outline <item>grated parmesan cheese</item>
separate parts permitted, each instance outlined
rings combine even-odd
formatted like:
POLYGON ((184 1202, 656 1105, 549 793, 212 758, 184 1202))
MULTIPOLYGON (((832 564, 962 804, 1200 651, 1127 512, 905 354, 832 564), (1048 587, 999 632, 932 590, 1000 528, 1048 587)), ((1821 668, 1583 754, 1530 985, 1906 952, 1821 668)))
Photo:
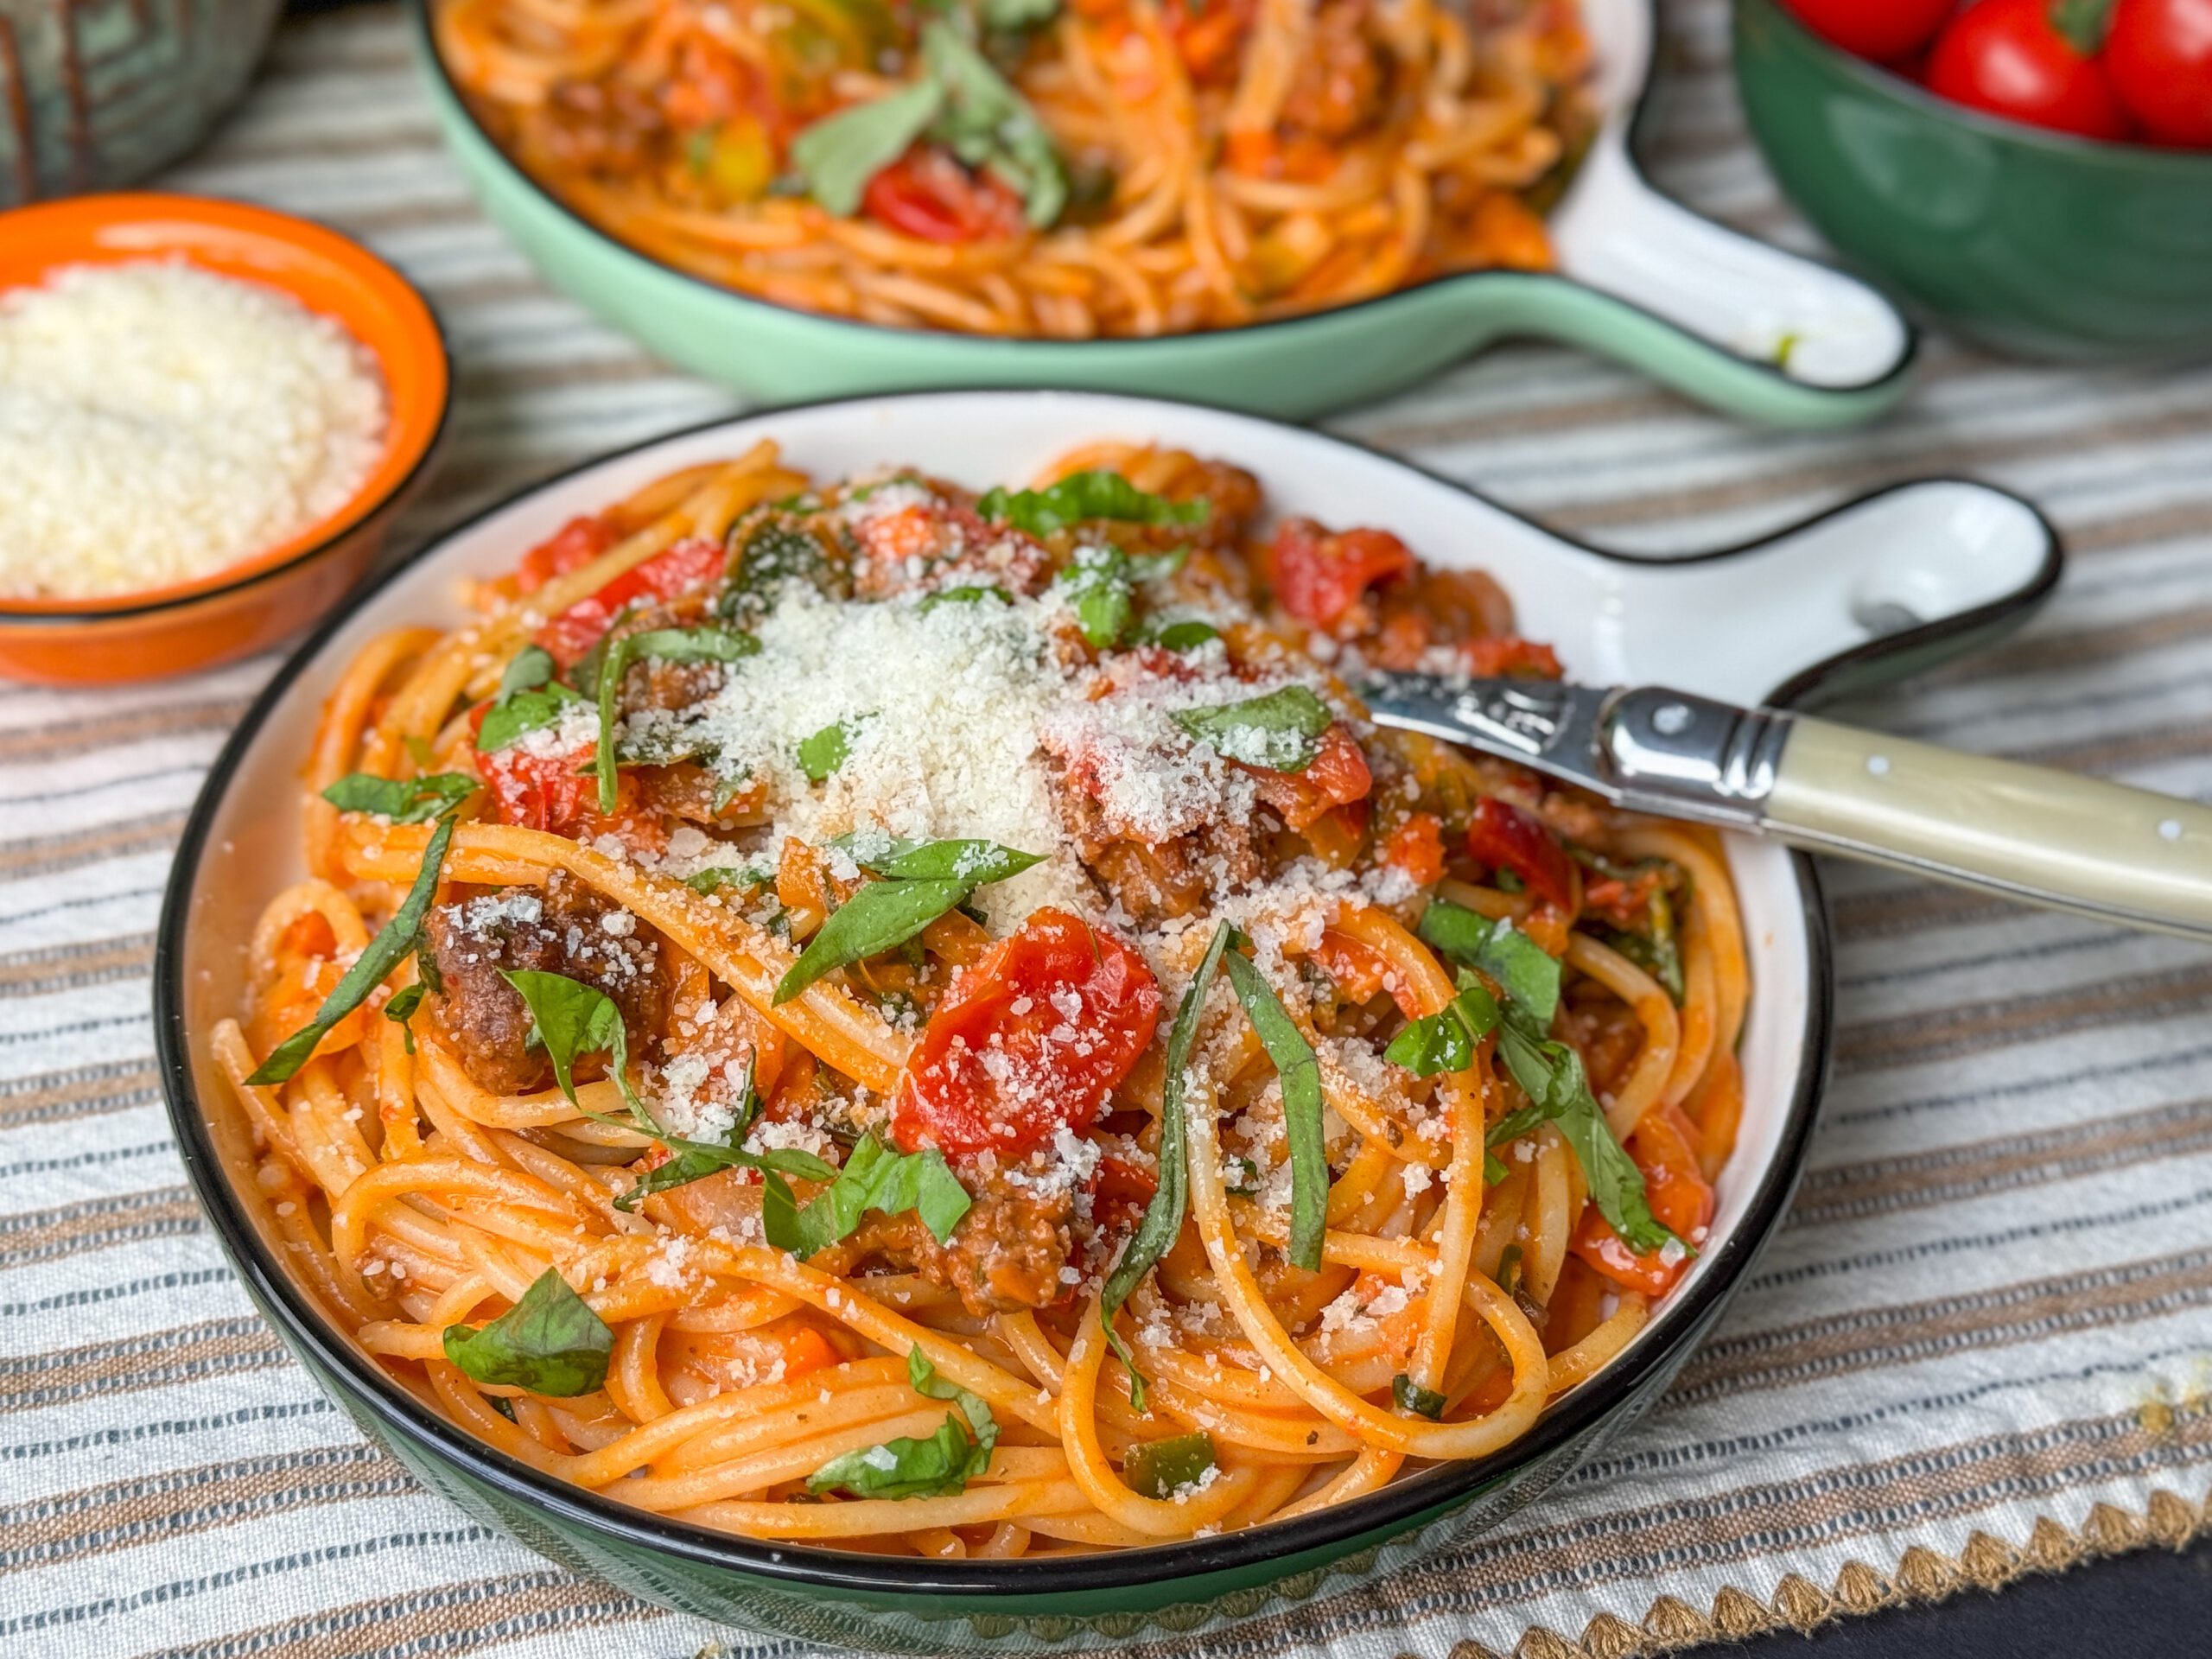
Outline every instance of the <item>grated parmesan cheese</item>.
POLYGON ((275 290, 169 260, 62 268, 41 286, 0 293, 0 593, 14 597, 87 598, 150 588, 205 576, 283 542, 345 506, 377 464, 389 422, 385 391, 368 352, 338 324, 275 290))

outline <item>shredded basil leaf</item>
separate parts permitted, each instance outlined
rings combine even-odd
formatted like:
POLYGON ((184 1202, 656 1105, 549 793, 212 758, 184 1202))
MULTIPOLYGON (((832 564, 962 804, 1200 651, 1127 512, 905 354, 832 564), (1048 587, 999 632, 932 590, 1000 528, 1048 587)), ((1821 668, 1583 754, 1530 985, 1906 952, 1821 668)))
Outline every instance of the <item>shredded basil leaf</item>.
POLYGON ((788 1175, 815 1180, 831 1180, 837 1172, 827 1162, 803 1148, 772 1148, 759 1154, 744 1150, 742 1143, 762 1104, 755 1086, 753 1061, 748 1058, 731 1128, 720 1143, 660 1135, 674 1155, 656 1167, 640 1174, 632 1186, 614 1199, 614 1208, 632 1213, 643 1198, 736 1167, 757 1170, 768 1180, 788 1175))
MULTIPOLYGON (((777 985, 773 1002, 788 1001, 827 973, 904 944, 947 912, 963 904, 977 887, 1007 878, 1039 861, 1037 856, 981 841, 945 841, 924 843, 889 842, 890 851, 874 863, 855 852, 856 861, 894 878, 863 884, 828 918, 777 985)), ((868 846, 865 839, 846 837, 833 844, 868 846)))
POLYGON ((246 1080, 252 1085, 276 1084, 289 1079, 308 1060, 324 1035, 365 1001, 372 991, 416 948, 423 918, 435 893, 442 867, 454 830, 454 820, 448 815, 440 819, 430 837, 415 880, 397 912, 365 947, 306 1026, 280 1044, 246 1080))
POLYGON ((1400 1373, 1392 1377, 1392 1395, 1394 1402, 1401 1412, 1421 1416, 1432 1421, 1440 1421, 1446 1403, 1446 1396, 1439 1391, 1417 1386, 1407 1374, 1400 1373))
POLYGON ((850 107, 807 126, 791 142, 790 160, 813 200, 826 211, 843 218, 856 213, 869 181, 906 153, 944 110, 945 92, 934 78, 923 79, 879 99, 850 107))
POLYGON ((1133 613, 1134 601, 1126 556, 1109 548, 1083 548, 1054 580, 1071 607, 1084 640, 1096 648, 1105 649, 1119 642, 1128 630, 1133 613))
POLYGON ((1441 899, 1432 901, 1424 912, 1417 930, 1420 938, 1462 963, 1482 971, 1497 982, 1509 998, 1540 1025, 1548 1027, 1556 1013, 1560 999, 1560 968, 1558 962, 1507 920, 1493 920, 1463 906, 1441 899))
POLYGON ((548 1268, 506 1313, 480 1328, 456 1323, 445 1328, 442 1340, 447 1359, 478 1382, 520 1388, 543 1396, 569 1397, 591 1393, 604 1384, 613 1348, 613 1332, 568 1285, 556 1269, 548 1268))
POLYGON ((1171 715, 1175 724, 1194 741, 1207 744, 1226 758, 1261 768, 1291 773, 1303 772, 1319 755, 1321 738, 1336 718, 1325 703, 1306 687, 1294 684, 1243 702, 1175 710, 1171 715))
POLYGON ((506 748, 528 733, 557 723, 567 706, 584 701, 579 694, 557 680, 550 680, 541 686, 501 691, 486 714, 477 735, 475 748, 480 753, 493 753, 506 748))
POLYGON ((918 607, 919 613, 926 613, 944 605, 991 602, 1001 605, 1010 605, 1013 601, 1006 590, 995 585, 960 585, 931 593, 922 600, 918 607))
POLYGON ((795 753, 801 769, 811 783, 822 783, 838 771, 850 753, 850 733, 842 721, 828 725, 799 741, 795 753))
POLYGON ((873 838, 863 833, 837 836, 830 844, 850 853, 861 868, 887 879, 963 880, 979 886, 1007 879, 1042 861, 1043 855, 1026 853, 983 839, 951 839, 923 842, 895 838, 873 838))
POLYGON ((1329 1178, 1323 1131, 1323 1098, 1317 1058, 1267 981, 1248 958, 1232 950, 1224 959, 1232 985, 1264 1050, 1275 1066, 1281 1088, 1292 1173, 1292 1228, 1287 1257, 1292 1265, 1309 1272, 1321 1267, 1329 1178))
POLYGON ((1146 1411, 1146 1382, 1114 1325, 1115 1317, 1143 1278, 1174 1244, 1183 1230, 1187 1202, 1187 1133, 1185 1101, 1188 1068, 1198 1039, 1205 1001, 1235 931, 1226 922, 1220 924, 1179 1005, 1167 1044, 1155 1191, 1139 1226, 1102 1291, 1102 1324, 1109 1344, 1132 1374, 1132 1403, 1139 1412, 1146 1411))
POLYGON ((1147 524, 1198 525, 1205 523, 1211 513, 1210 504, 1203 500, 1177 502, 1139 489, 1119 473, 1096 469, 1072 474, 1040 490, 993 489, 978 500, 976 510, 988 521, 1007 524, 1039 538, 1088 520, 1103 519, 1147 524))
POLYGON ((957 1408, 928 1440, 903 1437, 835 1458, 808 1479, 808 1491, 817 1495, 840 1490, 855 1497, 891 1499, 956 1495, 964 1491, 967 1483, 987 1471, 998 1439, 998 1427, 986 1401, 939 1376, 918 1345, 907 1352, 910 1384, 926 1398, 952 1402, 957 1408))
POLYGON ((1052 137, 1013 85, 951 26, 935 21, 922 29, 921 45, 925 68, 944 92, 944 104, 930 133, 968 166, 990 173, 1023 199, 1026 221, 1033 228, 1043 229, 1056 222, 1067 202, 1070 182, 1052 137))
POLYGON ((1139 1495, 1159 1501, 1172 1501, 1177 1493, 1198 1488, 1217 1462, 1211 1436, 1202 1431, 1158 1441, 1132 1444, 1122 1466, 1123 1481, 1139 1495))
POLYGON ((978 20, 985 29, 1001 32, 1013 32, 1033 29, 1051 21, 1060 10, 1060 0, 981 0, 977 9, 978 20))
POLYGON ((727 887, 750 889, 765 885, 771 878, 770 872, 757 864, 735 868, 713 867, 697 871, 683 879, 683 885, 699 893, 711 894, 727 887))
POLYGON ((753 636, 711 626, 655 630, 625 636, 609 650, 598 679, 597 694, 600 727, 595 759, 599 811, 613 813, 617 801, 616 709, 624 681, 632 664, 649 658, 677 663, 732 663, 759 652, 759 642, 753 636))
POLYGON ((1604 931, 1603 942, 1641 968, 1659 982, 1679 1008, 1686 999, 1686 981, 1672 899, 1663 889, 1653 891, 1648 901, 1649 931, 1633 931, 1608 928, 1604 931))
POLYGON ((476 779, 462 773, 439 773, 408 779, 391 779, 357 772, 336 780, 321 791, 322 798, 341 811, 372 814, 400 824, 421 823, 450 810, 480 786, 476 779))
POLYGON ((387 1002, 384 1011, 385 1018, 401 1026, 404 1052, 410 1057, 416 1052, 415 1041, 410 1020, 419 1007, 428 988, 424 983, 419 981, 396 992, 387 1002))
POLYGON ((1500 1029, 1498 1053, 1530 1103, 1501 1120, 1485 1136, 1488 1147, 1503 1146, 1544 1122, 1554 1122, 1574 1152, 1582 1168, 1592 1199, 1607 1222, 1636 1254, 1649 1255, 1673 1242, 1687 1251, 1692 1249, 1652 1215, 1642 1173, 1612 1134, 1589 1085, 1582 1058, 1571 1046, 1546 1038, 1525 1020, 1510 1014, 1500 1029))
POLYGON ((1179 653, 1193 650, 1221 637, 1217 629, 1209 623, 1198 619, 1184 619, 1150 624, 1140 628, 1135 636, 1139 643, 1153 645, 1179 653))
POLYGON ((1499 1024, 1499 1006, 1481 981, 1463 969, 1458 995, 1440 1012, 1409 1022, 1386 1047, 1384 1058, 1421 1077, 1464 1071, 1472 1065, 1478 1043, 1499 1024))
POLYGON ((869 1133, 855 1144, 842 1169, 836 1171, 829 1186, 802 1207, 791 1204, 789 1194, 764 1206, 764 1224, 770 1245, 804 1258, 852 1235, 870 1211, 894 1216, 912 1210, 940 1244, 947 1241, 973 1202, 937 1149, 909 1154, 893 1153, 869 1133))

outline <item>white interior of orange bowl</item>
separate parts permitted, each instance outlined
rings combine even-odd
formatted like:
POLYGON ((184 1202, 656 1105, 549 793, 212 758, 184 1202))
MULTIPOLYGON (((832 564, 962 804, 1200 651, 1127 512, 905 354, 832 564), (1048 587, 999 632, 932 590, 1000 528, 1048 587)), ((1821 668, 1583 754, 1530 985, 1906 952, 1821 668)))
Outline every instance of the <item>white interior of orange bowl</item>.
MULTIPOLYGON (((976 487, 1023 480, 1076 444, 1109 439, 1156 442, 1231 461, 1260 476, 1272 513, 1391 528, 1430 561, 1485 569, 1516 598, 1523 632, 1555 644, 1573 677, 1596 680, 1645 673, 1694 692, 1754 699, 1706 619, 1707 586, 1662 568, 1622 564, 1567 543, 1438 480, 1323 436, 1234 414, 1107 395, 1003 392, 890 397, 766 413, 671 438, 583 469, 512 502, 448 537, 365 601, 317 652, 244 753, 214 818, 192 887, 181 1001, 199 1098, 219 1103, 226 1087, 207 1055, 204 1034, 240 1007, 251 931, 267 898, 305 873, 300 848, 301 772, 321 705, 348 661, 376 635, 401 626, 453 626, 462 618, 457 581, 499 575, 564 524, 677 467, 738 454, 763 437, 777 441, 789 462, 823 480, 887 463, 908 464, 976 487)), ((1789 855, 1775 845, 1732 837, 1728 851, 1745 919, 1754 986, 1741 1046, 1746 1099, 1738 1147, 1719 1184, 1719 1209, 1707 1248, 1685 1283, 1723 1268, 1759 1179, 1776 1155, 1799 1086, 1813 965, 1806 899, 1789 855)), ((241 1152, 235 1120, 215 1113, 216 1141, 235 1159, 241 1152)), ((239 1196, 281 1261, 267 1218, 244 1192, 239 1196)), ((1669 1322, 1662 1316, 1637 1340, 1661 1340, 1669 1322)))

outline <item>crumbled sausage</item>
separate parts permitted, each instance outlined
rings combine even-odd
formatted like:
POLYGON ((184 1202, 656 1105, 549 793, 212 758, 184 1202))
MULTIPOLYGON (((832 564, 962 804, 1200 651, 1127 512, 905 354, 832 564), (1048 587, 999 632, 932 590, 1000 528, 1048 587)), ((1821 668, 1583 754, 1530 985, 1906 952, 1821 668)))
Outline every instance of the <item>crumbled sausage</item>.
POLYGON ((893 1266, 909 1268, 958 1294, 969 1313, 978 1317, 1042 1307, 1060 1300, 1069 1288, 1062 1275, 1071 1252, 1075 1192, 1049 1182, 1015 1184, 1001 1177, 976 1185, 971 1205, 946 1242, 940 1244, 914 1213, 870 1217, 855 1238, 857 1260, 873 1256, 893 1266))
MULTIPOLYGON (((444 988, 434 1004, 439 1027, 475 1083, 497 1094, 519 1094, 545 1088, 554 1078, 543 1048, 529 1045, 531 1015, 501 970, 554 972, 594 987, 613 1000, 621 1012, 632 1058, 643 1058, 652 1038, 665 1024, 670 996, 665 950, 657 933, 564 870, 555 869, 543 890, 513 887, 435 908, 425 919, 426 942, 436 980, 444 988)), ((600 1075, 596 1060, 577 1068, 580 1078, 600 1075)))

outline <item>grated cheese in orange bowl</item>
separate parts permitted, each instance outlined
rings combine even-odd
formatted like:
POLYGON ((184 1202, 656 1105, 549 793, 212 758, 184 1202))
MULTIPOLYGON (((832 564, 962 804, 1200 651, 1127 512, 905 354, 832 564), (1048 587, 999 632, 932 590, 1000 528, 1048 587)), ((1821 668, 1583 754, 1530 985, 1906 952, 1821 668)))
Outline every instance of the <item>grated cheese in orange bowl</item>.
POLYGON ((272 548, 340 510, 365 483, 381 456, 390 421, 385 385, 371 353, 340 324, 275 289, 170 259, 61 267, 40 284, 0 293, 0 600, 97 599, 195 581, 272 548))

